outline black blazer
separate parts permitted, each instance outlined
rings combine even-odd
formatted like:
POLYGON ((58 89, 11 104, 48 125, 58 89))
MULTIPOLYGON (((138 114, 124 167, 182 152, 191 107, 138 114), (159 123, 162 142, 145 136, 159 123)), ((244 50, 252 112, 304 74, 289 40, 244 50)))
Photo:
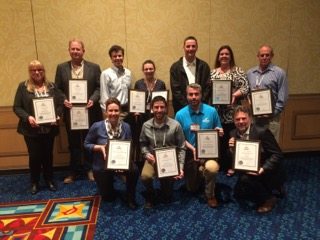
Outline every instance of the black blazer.
MULTIPOLYGON (((88 99, 93 100, 94 104, 89 110, 89 115, 90 127, 94 122, 102 120, 102 115, 101 110, 99 105, 100 95, 100 77, 101 71, 100 66, 94 63, 90 62, 84 60, 84 66, 83 79, 87 80, 88 95, 88 99)), ((69 82, 72 78, 71 71, 71 60, 58 65, 56 71, 55 82, 57 86, 63 93, 64 101, 65 99, 69 100, 69 82)), ((64 115, 64 119, 66 123, 69 127, 70 121, 70 112, 68 108, 65 108, 64 115)))

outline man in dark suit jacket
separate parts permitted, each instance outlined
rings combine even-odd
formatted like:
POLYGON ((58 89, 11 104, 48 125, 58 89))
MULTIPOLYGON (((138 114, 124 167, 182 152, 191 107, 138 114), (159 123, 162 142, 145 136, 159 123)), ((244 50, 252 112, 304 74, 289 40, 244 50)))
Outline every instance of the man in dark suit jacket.
POLYGON ((100 66, 94 63, 89 62, 83 59, 83 57, 85 50, 83 42, 77 39, 73 39, 69 41, 69 53, 71 57, 71 60, 58 65, 56 71, 55 82, 57 86, 64 94, 64 118, 68 137, 70 156, 70 174, 64 179, 64 183, 72 183, 78 175, 79 176, 84 170, 86 172, 90 181, 94 180, 92 172, 92 162, 89 153, 85 152, 83 147, 83 143, 88 131, 89 130, 72 130, 70 124, 70 109, 75 105, 70 102, 69 89, 69 80, 82 79, 87 81, 87 93, 88 99, 85 107, 88 109, 89 121, 89 128, 94 122, 102 120, 102 113, 99 105, 100 93, 100 75, 101 73, 100 66), (82 165, 82 159, 84 157, 83 167, 82 165))
POLYGON ((198 48, 197 40, 194 36, 189 36, 184 40, 184 44, 183 48, 185 53, 184 57, 182 57, 170 67, 170 82, 172 94, 172 102, 175 113, 188 104, 187 99, 186 89, 189 84, 194 83, 199 84, 202 88, 202 102, 208 103, 210 92, 209 84, 210 76, 210 68, 208 64, 202 60, 196 57, 196 53, 198 48))
POLYGON ((241 172, 234 189, 234 194, 235 198, 240 200, 242 199, 255 202, 258 206, 257 211, 260 213, 268 212, 272 210, 276 202, 276 198, 273 194, 274 190, 281 190, 285 179, 285 173, 282 165, 283 157, 282 151, 270 130, 266 128, 259 127, 252 123, 251 113, 249 108, 243 106, 239 106, 235 109, 234 116, 234 121, 236 128, 230 134, 229 146, 232 153, 236 139, 251 140, 259 140, 261 145, 260 167, 257 173, 253 172, 241 172))

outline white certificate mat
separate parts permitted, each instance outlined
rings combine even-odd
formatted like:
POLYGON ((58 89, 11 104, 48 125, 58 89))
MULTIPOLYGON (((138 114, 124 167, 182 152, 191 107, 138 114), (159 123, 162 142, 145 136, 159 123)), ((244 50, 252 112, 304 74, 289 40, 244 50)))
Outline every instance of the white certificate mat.
POLYGON ((88 109, 85 107, 87 106, 73 106, 70 110, 70 125, 72 130, 88 129, 89 128, 89 124, 88 109))
POLYGON ((170 147, 166 148, 161 148, 155 149, 155 154, 157 169, 157 174, 158 178, 169 177, 178 176, 179 174, 179 166, 177 157, 176 148, 174 147, 170 147))
POLYGON ((146 93, 145 91, 131 90, 129 92, 129 112, 138 113, 145 113, 146 109, 146 93))
POLYGON ((33 99, 33 103, 35 118, 37 124, 51 123, 56 122, 56 117, 54 105, 54 101, 52 97, 47 97, 49 98, 43 98, 33 99))
POLYGON ((252 112, 254 116, 261 115, 269 115, 273 114, 272 99, 271 89, 263 89, 261 90, 256 90, 251 92, 252 112))
POLYGON ((87 80, 69 80, 69 101, 72 103, 87 103, 87 80))
POLYGON ((257 172, 259 171, 260 159, 260 141, 259 141, 258 141, 236 140, 235 145, 234 167, 235 170, 249 171, 253 172, 257 172))
POLYGON ((218 131, 216 130, 200 130, 196 132, 196 148, 197 158, 202 159, 211 159, 218 158, 219 156, 219 144, 218 131))
POLYGON ((212 82, 212 103, 215 104, 222 104, 220 105, 227 104, 231 104, 232 84, 232 81, 230 80, 215 80, 213 81, 212 82))
POLYGON ((131 141, 125 140, 110 140, 108 144, 107 145, 107 154, 106 169, 113 170, 129 170, 131 147, 131 141))
POLYGON ((168 99, 169 91, 167 90, 163 90, 165 91, 153 91, 151 94, 151 99, 152 99, 157 96, 160 96, 164 97, 167 102, 168 99))

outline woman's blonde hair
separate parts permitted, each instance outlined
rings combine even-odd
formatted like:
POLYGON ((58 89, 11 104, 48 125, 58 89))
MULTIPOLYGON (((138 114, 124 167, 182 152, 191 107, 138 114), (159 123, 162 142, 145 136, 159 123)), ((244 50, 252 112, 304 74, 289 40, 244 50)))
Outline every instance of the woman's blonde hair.
POLYGON ((38 60, 33 60, 29 63, 28 68, 29 76, 28 80, 26 80, 25 84, 29 92, 34 92, 35 88, 35 84, 32 78, 31 77, 31 72, 30 72, 32 67, 37 67, 42 69, 44 73, 44 77, 43 82, 47 90, 48 88, 49 82, 47 80, 45 73, 45 69, 43 64, 38 60))

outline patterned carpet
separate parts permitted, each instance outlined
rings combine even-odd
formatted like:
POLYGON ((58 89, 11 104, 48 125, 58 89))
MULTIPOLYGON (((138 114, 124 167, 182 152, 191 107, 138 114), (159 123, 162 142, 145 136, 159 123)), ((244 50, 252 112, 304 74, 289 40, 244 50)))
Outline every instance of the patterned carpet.
MULTIPOLYGON (((285 199, 279 199, 277 206, 271 213, 260 215, 255 212, 254 206, 248 205, 239 205, 232 197, 232 188, 236 180, 236 176, 231 178, 219 173, 217 190, 221 205, 216 209, 208 208, 202 196, 191 196, 183 190, 183 181, 175 183, 174 202, 168 205, 158 204, 154 209, 148 210, 143 209, 143 188, 139 181, 138 188, 137 201, 139 205, 138 209, 134 211, 128 209, 123 200, 125 185, 120 179, 115 182, 119 193, 119 198, 113 203, 101 202, 94 236, 96 240, 109 239, 191 239, 233 239, 237 240, 244 239, 320 239, 320 183, 320 154, 318 153, 286 154, 285 164, 288 174, 288 180, 286 184, 288 195, 285 199)), ((28 193, 29 183, 29 174, 0 175, 1 203, 9 203, 19 201, 42 200, 65 198, 75 198, 83 196, 93 196, 97 193, 95 184, 82 179, 70 185, 66 185, 62 182, 65 172, 60 171, 55 174, 59 190, 53 194, 44 187, 38 194, 33 196, 28 193)), ((71 237, 67 239, 81 239, 71 237)))

